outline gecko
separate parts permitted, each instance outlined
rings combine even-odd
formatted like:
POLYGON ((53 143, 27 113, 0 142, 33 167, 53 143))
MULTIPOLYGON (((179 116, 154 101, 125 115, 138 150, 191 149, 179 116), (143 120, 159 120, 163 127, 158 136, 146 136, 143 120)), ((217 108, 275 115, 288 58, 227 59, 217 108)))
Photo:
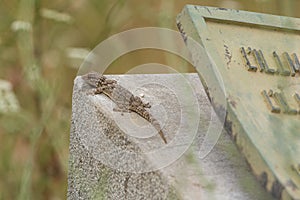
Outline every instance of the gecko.
POLYGON ((167 141, 162 131, 159 123, 149 112, 146 108, 151 108, 151 105, 148 103, 144 103, 140 97, 134 95, 128 90, 120 85, 116 80, 110 79, 101 74, 97 72, 91 72, 82 76, 83 80, 89 85, 93 87, 92 92, 94 94, 104 94, 110 98, 117 106, 112 110, 122 112, 135 112, 149 122, 158 132, 165 144, 167 144, 167 141))

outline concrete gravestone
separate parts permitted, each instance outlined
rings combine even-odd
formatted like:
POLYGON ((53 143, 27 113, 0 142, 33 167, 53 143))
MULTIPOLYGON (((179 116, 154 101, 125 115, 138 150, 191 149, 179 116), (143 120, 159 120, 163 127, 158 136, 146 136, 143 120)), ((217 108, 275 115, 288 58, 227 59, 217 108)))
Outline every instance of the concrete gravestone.
POLYGON ((300 91, 300 19, 219 8, 203 7, 188 5, 182 11, 177 20, 178 26, 186 43, 194 58, 196 67, 210 99, 217 111, 227 107, 226 127, 239 147, 246 157, 254 173, 266 189, 275 197, 279 199, 300 199, 300 91), (204 51, 195 53, 190 37, 203 46, 204 51), (211 62, 204 66, 197 57, 207 57, 211 62), (224 93, 226 98, 226 105, 220 103, 220 98, 224 93))
MULTIPOLYGON (((197 74, 185 74, 184 76, 194 88, 195 94, 201 113, 199 120, 199 126, 195 140, 188 150, 175 161, 169 165, 153 170, 144 170, 148 167, 159 164, 155 159, 149 159, 141 151, 147 152, 151 149, 158 149, 162 153, 161 147, 166 147, 167 153, 166 157, 170 157, 178 151, 179 146, 170 145, 175 130, 179 130, 179 124, 184 129, 178 132, 178 138, 183 141, 185 134, 189 134, 190 120, 189 115, 179 122, 182 110, 176 102, 176 98, 169 89, 178 83, 182 86, 182 75, 175 74, 163 75, 117 75, 108 77, 116 80, 135 94, 140 94, 142 89, 147 101, 154 105, 157 101, 162 103, 167 115, 163 130, 168 140, 168 145, 164 144, 157 133, 149 138, 136 137, 122 128, 132 128, 128 122, 125 127, 119 123, 115 115, 123 121, 127 121, 131 118, 143 124, 147 123, 135 115, 127 114, 122 115, 113 111, 114 103, 104 95, 93 95, 86 94, 89 88, 79 75, 75 80, 72 107, 72 120, 70 140, 70 152, 67 199, 71 200, 76 199, 170 199, 182 199, 191 200, 198 199, 243 200, 261 199, 268 200, 272 199, 256 181, 250 172, 247 164, 234 145, 227 134, 222 135, 212 152, 204 159, 199 159, 199 149, 202 145, 209 126, 212 114, 212 109, 197 74), (156 83, 137 89, 133 89, 145 82, 156 83), (163 83, 165 87, 158 87, 157 83, 163 83), (129 156, 125 152, 132 152, 129 156), (164 96, 169 92, 168 98, 164 96)), ((154 109, 152 114, 159 119, 164 119, 162 109, 154 109)), ((178 87, 175 92, 186 96, 186 87, 178 87)), ((145 134, 147 131, 136 131, 135 134, 145 134)), ((189 108, 194 108, 195 101, 194 104, 189 104, 189 108)))

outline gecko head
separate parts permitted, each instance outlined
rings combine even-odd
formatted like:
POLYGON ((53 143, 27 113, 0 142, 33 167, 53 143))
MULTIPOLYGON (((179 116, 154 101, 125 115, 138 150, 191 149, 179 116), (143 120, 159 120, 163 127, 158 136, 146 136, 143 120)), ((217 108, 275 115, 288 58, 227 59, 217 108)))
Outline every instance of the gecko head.
POLYGON ((94 87, 98 87, 102 85, 103 81, 104 83, 106 79, 106 77, 97 72, 90 72, 82 76, 83 80, 90 85, 94 87))

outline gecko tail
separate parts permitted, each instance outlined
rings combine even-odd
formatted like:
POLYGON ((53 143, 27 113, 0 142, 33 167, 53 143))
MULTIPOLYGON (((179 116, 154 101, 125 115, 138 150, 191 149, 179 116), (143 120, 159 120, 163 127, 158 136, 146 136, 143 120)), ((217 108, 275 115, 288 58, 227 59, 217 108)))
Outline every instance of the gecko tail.
POLYGON ((167 141, 163 133, 160 125, 157 120, 156 120, 152 118, 150 119, 152 120, 150 120, 152 124, 158 132, 160 136, 164 142, 166 145, 167 143, 167 141))
POLYGON ((166 145, 167 143, 167 141, 162 131, 160 129, 159 134, 164 142, 166 145))

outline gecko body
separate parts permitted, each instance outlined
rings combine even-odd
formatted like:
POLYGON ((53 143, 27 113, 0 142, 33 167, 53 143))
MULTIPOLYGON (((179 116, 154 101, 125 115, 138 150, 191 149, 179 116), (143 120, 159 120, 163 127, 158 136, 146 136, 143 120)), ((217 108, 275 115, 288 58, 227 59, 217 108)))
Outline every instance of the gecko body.
POLYGON ((140 97, 133 95, 130 91, 118 84, 116 80, 109 79, 103 75, 94 71, 82 76, 82 77, 89 85, 93 87, 92 91, 94 95, 95 94, 104 94, 110 98, 116 105, 116 108, 114 108, 114 111, 127 112, 135 112, 146 120, 153 125, 153 126, 158 132, 164 143, 168 143, 162 131, 159 123, 149 112, 146 108, 150 108, 151 107, 149 103, 144 103, 140 97))

